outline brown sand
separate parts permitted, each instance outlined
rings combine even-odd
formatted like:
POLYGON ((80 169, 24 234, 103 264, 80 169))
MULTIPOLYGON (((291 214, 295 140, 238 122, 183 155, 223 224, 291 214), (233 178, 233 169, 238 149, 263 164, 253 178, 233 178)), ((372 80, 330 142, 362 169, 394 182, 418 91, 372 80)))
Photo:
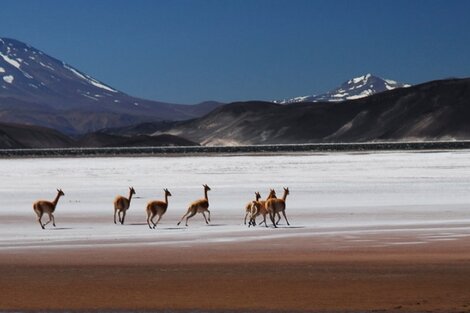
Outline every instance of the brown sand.
POLYGON ((340 248, 341 238, 304 238, 249 242, 247 243, 207 244, 191 247, 139 247, 68 249, 58 248, 30 251, 18 250, 2 251, 0 255, 0 310, 11 309, 191 309, 287 310, 320 311, 367 311, 382 310, 390 312, 470 312, 470 240, 464 237, 456 241, 386 247, 368 247, 365 243, 349 248, 340 248))

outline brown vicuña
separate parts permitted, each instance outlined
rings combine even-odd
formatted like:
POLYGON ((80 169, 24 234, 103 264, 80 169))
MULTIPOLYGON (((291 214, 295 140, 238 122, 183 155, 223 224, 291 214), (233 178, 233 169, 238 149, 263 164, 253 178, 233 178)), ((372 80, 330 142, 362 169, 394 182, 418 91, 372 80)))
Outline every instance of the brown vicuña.
POLYGON ((255 200, 248 202, 245 207, 245 214, 246 212, 244 219, 244 225, 246 225, 246 222, 249 215, 250 215, 253 203, 253 201, 254 201, 258 202, 261 197, 260 193, 259 192, 255 192, 255 200))
POLYGON ((284 193, 282 198, 280 199, 270 199, 266 201, 266 208, 270 216, 270 218, 273 224, 273 226, 277 228, 277 224, 279 223, 280 219, 280 217, 276 223, 275 219, 275 215, 281 213, 284 217, 287 223, 287 225, 290 225, 285 212, 286 206, 286 199, 288 194, 289 196, 289 188, 284 188, 284 193))
POLYGON ((203 216, 206 222, 206 224, 209 224, 210 220, 209 201, 207 192, 211 190, 209 186, 206 183, 204 186, 203 184, 205 197, 206 198, 197 200, 191 203, 186 213, 177 224, 178 226, 186 216, 186 220, 185 225, 188 226, 188 219, 192 217, 197 213, 202 213, 203 216), (206 217, 205 212, 209 213, 208 214, 208 218, 206 217))
POLYGON ((251 204, 252 204, 250 210, 250 217, 249 226, 256 226, 256 217, 260 215, 264 216, 263 217, 263 221, 259 223, 260 226, 263 222, 267 228, 268 227, 266 221, 266 215, 269 213, 266 208, 266 202, 270 199, 274 199, 276 198, 276 194, 274 189, 270 189, 270 191, 266 199, 267 200, 256 201, 252 201, 251 204))
POLYGON ((122 224, 124 224, 126 213, 126 212, 129 208, 131 200, 133 195, 136 194, 134 189, 133 187, 129 187, 129 197, 127 198, 123 196, 117 196, 114 201, 114 222, 116 225, 116 215, 118 215, 119 221, 122 224))
POLYGON ((168 196, 172 196, 169 190, 168 189, 164 189, 164 195, 165 199, 164 201, 158 200, 150 201, 147 205, 146 209, 147 215, 147 222, 150 229, 152 229, 151 222, 153 225, 153 229, 155 229, 158 223, 166 212, 168 207, 168 196), (158 220, 154 223, 154 219, 158 214, 158 220))
POLYGON ((33 209, 35 213, 36 213, 38 217, 38 221, 42 228, 42 229, 46 229, 44 227, 52 221, 54 227, 56 226, 55 221, 54 212, 58 202, 59 198, 64 195, 63 191, 61 189, 57 189, 57 195, 53 201, 52 202, 47 200, 39 200, 34 202, 33 205, 33 209), (44 224, 42 224, 42 216, 47 213, 49 217, 49 221, 44 224))

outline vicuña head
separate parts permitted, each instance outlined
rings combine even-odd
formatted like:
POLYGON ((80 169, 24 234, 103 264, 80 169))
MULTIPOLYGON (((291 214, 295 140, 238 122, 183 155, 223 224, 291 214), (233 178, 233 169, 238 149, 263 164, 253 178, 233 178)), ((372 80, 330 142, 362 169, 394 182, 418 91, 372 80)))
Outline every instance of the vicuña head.
POLYGON ((284 187, 283 190, 284 188, 284 197, 283 195, 284 201, 286 197, 288 197, 286 196, 290 194, 289 189, 288 187, 284 187))
POLYGON ((200 199, 195 201, 190 204, 187 211, 183 216, 179 222, 177 224, 178 226, 182 222, 185 217, 186 217, 186 221, 185 225, 188 226, 188 219, 192 217, 197 213, 202 213, 206 223, 208 225, 211 220, 211 214, 208 208, 209 208, 209 205, 208 192, 212 189, 206 184, 203 185, 204 189, 204 199, 200 199), (209 213, 208 214, 208 218, 206 217, 205 212, 209 213))
POLYGON ((118 215, 119 221, 122 224, 124 224, 125 216, 126 216, 126 212, 129 208, 132 197, 136 193, 133 187, 129 187, 129 194, 128 198, 121 196, 120 195, 115 198, 114 203, 114 222, 116 225, 116 215, 118 215))
POLYGON ((55 222, 55 218, 53 214, 57 205, 58 201, 60 197, 65 195, 62 189, 57 189, 57 194, 54 200, 53 201, 43 200, 39 200, 34 202, 33 205, 33 209, 35 213, 36 213, 38 217, 38 221, 41 226, 42 229, 44 229, 46 225, 50 223, 52 221, 54 227, 56 226, 55 222), (42 222, 42 216, 47 213, 49 217, 49 221, 44 224, 42 222))

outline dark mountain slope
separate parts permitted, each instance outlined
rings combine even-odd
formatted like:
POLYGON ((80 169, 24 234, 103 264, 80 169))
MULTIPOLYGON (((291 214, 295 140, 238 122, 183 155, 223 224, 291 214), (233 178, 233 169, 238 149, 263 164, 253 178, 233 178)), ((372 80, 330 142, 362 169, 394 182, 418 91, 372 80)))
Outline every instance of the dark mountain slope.
POLYGON ((70 138, 62 134, 55 130, 37 126, 33 126, 13 124, 0 123, 0 149, 27 148, 64 148, 74 146, 74 141, 70 138))
POLYGON ((116 147, 171 146, 195 146, 199 144, 180 137, 171 135, 147 136, 143 135, 131 136, 118 136, 101 133, 90 133, 76 140, 69 137, 53 129, 36 126, 14 124, 0 123, 0 149, 20 149, 43 148, 67 148, 84 147, 88 148, 97 147, 116 147))
POLYGON ((180 137, 166 134, 155 136, 140 135, 128 137, 113 135, 98 132, 96 133, 87 134, 78 140, 78 146, 83 147, 140 147, 163 146, 197 146, 198 144, 180 137))
POLYGON ((325 142, 358 142, 382 140, 401 140, 418 139, 422 140, 447 139, 470 139, 470 79, 452 79, 431 82, 407 88, 402 88, 384 92, 364 98, 336 103, 301 103, 289 106, 263 102, 253 102, 233 103, 220 108, 199 119, 177 123, 166 132, 187 138, 194 141, 209 145, 292 143, 325 142))

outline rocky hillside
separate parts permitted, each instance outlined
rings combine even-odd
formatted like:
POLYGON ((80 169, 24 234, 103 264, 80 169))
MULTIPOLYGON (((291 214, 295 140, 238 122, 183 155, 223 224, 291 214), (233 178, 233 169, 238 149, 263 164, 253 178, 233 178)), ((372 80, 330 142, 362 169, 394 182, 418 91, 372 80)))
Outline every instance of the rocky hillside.
POLYGON ((382 92, 365 98, 338 103, 325 102, 321 103, 299 103, 295 105, 284 105, 266 102, 241 102, 229 104, 216 110, 201 118, 177 123, 163 131, 155 131, 154 135, 165 133, 176 135, 206 145, 276 144, 324 142, 357 142, 391 140, 437 140, 470 139, 470 79, 451 79, 429 82, 424 84, 382 92))

